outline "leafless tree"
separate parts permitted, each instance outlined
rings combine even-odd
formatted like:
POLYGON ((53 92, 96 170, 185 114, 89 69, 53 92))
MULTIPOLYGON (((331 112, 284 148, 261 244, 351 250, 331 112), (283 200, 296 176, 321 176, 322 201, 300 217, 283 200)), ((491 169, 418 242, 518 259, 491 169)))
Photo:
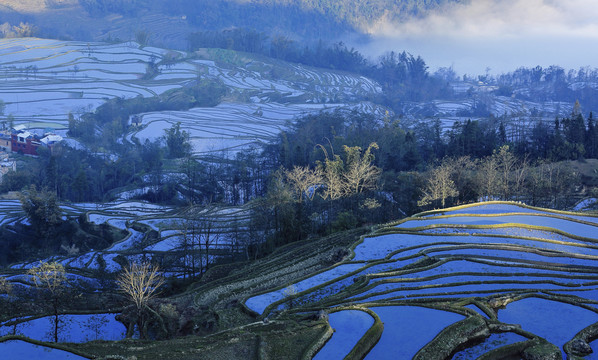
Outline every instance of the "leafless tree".
POLYGON ((59 308, 63 299, 67 285, 67 281, 66 272, 62 264, 55 262, 40 262, 38 266, 33 267, 26 272, 31 278, 36 287, 44 292, 50 300, 52 305, 54 318, 54 342, 58 342, 58 332, 60 324, 59 313, 59 308))
POLYGON ((511 180, 512 174, 517 168, 518 161, 508 145, 502 145, 498 150, 493 153, 492 157, 496 157, 496 163, 499 170, 499 175, 498 179, 499 187, 503 200, 510 200, 512 193, 512 182, 511 180))
POLYGON ((200 242, 203 247, 205 259, 205 266, 202 266, 202 273, 208 270, 210 263, 210 250, 212 247, 216 247, 220 238, 220 234, 214 231, 215 223, 213 219, 208 215, 198 220, 200 242))
POLYGON ((430 204, 435 201, 440 200, 441 206, 443 209, 446 205, 446 201, 448 198, 455 197, 459 194, 454 182, 451 177, 453 170, 449 165, 448 162, 444 162, 439 166, 430 170, 429 178, 424 188, 422 189, 423 195, 418 202, 418 206, 425 206, 430 204))
POLYGON ((318 167, 323 175, 325 186, 322 197, 332 201, 337 200, 345 196, 346 189, 343 177, 344 169, 344 163, 340 156, 333 153, 330 158, 325 148, 321 145, 318 146, 324 151, 325 159, 323 163, 319 163, 318 167))
MULTIPOLYGON (((148 302, 157 295, 158 290, 165 282, 160 272, 159 268, 148 263, 139 264, 134 262, 130 266, 123 269, 117 280, 118 287, 135 306, 137 312, 136 323, 138 327, 141 338, 147 338, 147 321, 146 312, 155 314, 155 311, 148 306, 148 302)), ((127 332, 127 337, 132 337, 133 327, 129 326, 127 332)))
POLYGON ((478 189, 478 193, 486 199, 490 199, 497 194, 499 187, 499 171, 498 167, 497 158, 493 156, 489 156, 480 162, 476 175, 476 181, 478 189))
POLYGON ((6 277, 0 277, 0 294, 11 294, 12 292, 12 284, 7 279, 6 281, 6 277))
POLYGON ((361 147, 344 147, 347 159, 346 170, 343 175, 345 185, 348 193, 352 195, 354 194, 358 194, 365 190, 371 190, 375 189, 382 170, 374 165, 373 166, 374 156, 371 150, 380 148, 376 143, 371 143, 361 156, 361 147))
POLYGON ((291 170, 284 170, 285 177, 296 195, 300 203, 302 203, 304 196, 311 200, 312 200, 316 192, 316 187, 322 184, 324 179, 321 168, 311 169, 306 166, 296 166, 291 170))

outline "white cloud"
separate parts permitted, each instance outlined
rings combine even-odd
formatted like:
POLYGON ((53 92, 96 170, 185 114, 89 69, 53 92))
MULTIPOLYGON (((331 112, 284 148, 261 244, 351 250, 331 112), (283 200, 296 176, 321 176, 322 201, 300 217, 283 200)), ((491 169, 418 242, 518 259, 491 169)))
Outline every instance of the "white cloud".
POLYGON ((565 67, 576 67, 590 65, 598 56, 594 41, 598 40, 598 7, 595 0, 472 0, 467 4, 452 4, 432 12, 425 17, 401 23, 394 23, 381 19, 368 30, 375 40, 371 46, 361 49, 374 55, 390 50, 406 50, 412 53, 421 55, 433 67, 454 65, 456 69, 463 73, 482 73, 487 65, 496 71, 509 71, 521 66, 549 65, 556 64, 565 67))

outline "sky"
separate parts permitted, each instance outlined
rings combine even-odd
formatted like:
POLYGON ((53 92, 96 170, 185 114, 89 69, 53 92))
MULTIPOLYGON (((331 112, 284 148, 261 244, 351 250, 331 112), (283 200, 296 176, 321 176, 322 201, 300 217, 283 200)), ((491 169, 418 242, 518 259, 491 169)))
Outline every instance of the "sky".
POLYGON ((401 23, 394 23, 381 19, 369 29, 373 41, 365 46, 355 46, 374 58, 389 50, 404 50, 414 55, 421 55, 432 71, 440 67, 452 66, 458 74, 479 75, 488 73, 495 74, 512 71, 522 66, 528 67, 558 65, 566 69, 578 69, 583 66, 598 67, 598 3, 594 0, 469 0, 467 4, 454 4, 445 6, 421 18, 401 23))

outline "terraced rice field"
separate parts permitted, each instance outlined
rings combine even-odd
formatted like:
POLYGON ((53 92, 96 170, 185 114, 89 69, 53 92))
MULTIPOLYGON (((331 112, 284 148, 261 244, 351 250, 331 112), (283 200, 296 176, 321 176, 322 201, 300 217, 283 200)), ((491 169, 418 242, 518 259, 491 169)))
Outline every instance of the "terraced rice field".
POLYGON ((336 350, 338 357, 344 357, 352 350, 338 347, 338 339, 345 338, 353 345, 352 353, 367 354, 366 358, 465 359, 476 358, 485 354, 491 358, 508 356, 520 357, 538 350, 533 346, 551 346, 556 357, 575 354, 568 343, 574 339, 589 343, 598 336, 598 217, 577 213, 550 211, 514 203, 488 202, 420 214, 397 223, 381 227, 354 246, 352 259, 293 284, 248 298, 244 303, 249 309, 264 317, 283 311, 297 312, 327 310, 330 314, 330 325, 335 331, 328 343, 320 350, 324 355, 336 350), (367 312, 375 319, 374 324, 362 321, 339 321, 339 317, 350 317, 357 311, 367 312), (356 341, 356 334, 366 334, 356 341))
MULTIPOLYGON (((153 141, 163 135, 165 130, 178 123, 189 133, 193 151, 197 155, 219 155, 223 153, 230 155, 248 147, 265 144, 290 125, 294 119, 301 115, 339 108, 347 108, 347 105, 335 104, 331 105, 315 104, 289 104, 285 105, 273 103, 224 103, 212 108, 195 108, 188 111, 176 111, 147 113, 142 115, 142 120, 144 128, 129 135, 128 139, 134 137, 143 142, 148 139, 153 141)), ((361 109, 366 112, 372 109, 361 109)))
MULTIPOLYGON (((58 336, 59 342, 68 342, 77 343, 98 340, 122 340, 125 336, 126 330, 123 324, 115 320, 115 314, 107 313, 103 314, 81 315, 61 315, 59 318, 59 331, 58 336)), ((14 319, 16 324, 8 326, 0 326, 0 336, 13 335, 21 335, 37 341, 53 341, 53 333, 54 329, 53 316, 47 316, 45 317, 23 321, 19 319, 14 319)))
POLYGON ((364 100, 382 92, 381 87, 375 82, 359 75, 320 70, 278 61, 266 63, 247 56, 224 50, 208 49, 196 54, 151 47, 141 47, 135 42, 116 44, 75 42, 29 38, 16 39, 0 39, 0 99, 6 104, 5 115, 13 115, 16 124, 25 123, 32 129, 53 128, 60 131, 68 128, 68 114, 72 113, 76 116, 92 111, 110 98, 152 97, 173 89, 189 85, 198 79, 219 82, 227 87, 229 95, 228 101, 215 108, 199 108, 176 112, 168 111, 143 114, 141 125, 125 138, 156 139, 164 135, 164 130, 179 121, 182 128, 190 133, 194 152, 198 154, 236 151, 247 146, 269 140, 294 119, 304 114, 329 109, 342 108, 384 114, 382 109, 364 100), (147 68, 153 62, 160 71, 148 75, 147 68))
MULTIPOLYGON (((174 262, 173 267, 167 270, 166 275, 172 277, 182 277, 185 270, 180 267, 184 262, 189 251, 205 251, 205 243, 199 244, 197 238, 193 244, 183 242, 185 223, 199 217, 210 221, 211 231, 211 239, 209 246, 211 254, 208 260, 213 261, 215 256, 224 253, 228 254, 236 247, 235 228, 242 229, 249 216, 247 210, 242 207, 218 207, 203 209, 198 213, 191 214, 189 209, 179 209, 142 202, 130 201, 121 201, 103 204, 62 204, 64 217, 75 217, 84 214, 90 222, 97 224, 109 224, 120 229, 126 230, 128 234, 123 240, 113 244, 106 249, 80 253, 75 255, 58 255, 42 260, 59 262, 65 266, 70 280, 82 282, 100 289, 101 285, 93 276, 100 271, 111 273, 121 271, 123 260, 138 260, 144 257, 163 256, 167 254, 180 254, 180 260, 174 262)), ((33 286, 29 277, 25 273, 27 269, 37 265, 39 261, 12 264, 6 276, 16 288, 33 286)), ((3 201, 0 207, 0 217, 4 223, 19 222, 26 221, 19 202, 15 201, 3 201)), ((197 255, 194 261, 201 262, 205 265, 206 259, 203 255, 197 255)))
MULTIPOLYGON (((487 97, 485 105, 489 113, 502 120, 508 136, 518 135, 521 129, 529 128, 539 121, 549 124, 553 122, 555 117, 568 117, 572 110, 575 103, 562 101, 551 101, 537 102, 502 96, 493 95, 487 97)), ((451 100, 438 99, 427 102, 417 102, 405 104, 403 109, 406 116, 406 120, 419 121, 422 117, 439 120, 444 131, 450 130, 457 121, 463 124, 470 120, 483 120, 488 117, 473 115, 476 103, 473 99, 451 100)), ((476 83, 459 83, 459 85, 483 91, 476 83)))
POLYGON ((35 127, 66 127, 68 113, 80 114, 94 109, 108 98, 118 97, 153 96, 170 89, 184 85, 190 79, 160 80, 142 80, 147 64, 153 59, 158 62, 168 50, 147 47, 142 49, 135 43, 111 44, 75 42, 27 38, 1 39, 0 44, 0 88, 1 98, 6 104, 5 114, 13 114, 16 123, 31 123, 35 127))

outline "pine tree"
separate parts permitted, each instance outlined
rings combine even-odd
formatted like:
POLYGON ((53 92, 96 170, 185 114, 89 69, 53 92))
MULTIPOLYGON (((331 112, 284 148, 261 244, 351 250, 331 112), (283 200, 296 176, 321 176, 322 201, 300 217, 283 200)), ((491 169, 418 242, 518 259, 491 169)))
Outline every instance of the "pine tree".
POLYGON ((585 141, 586 157, 591 158, 598 158, 598 128, 596 127, 592 112, 590 112, 587 123, 587 130, 585 133, 585 141))

